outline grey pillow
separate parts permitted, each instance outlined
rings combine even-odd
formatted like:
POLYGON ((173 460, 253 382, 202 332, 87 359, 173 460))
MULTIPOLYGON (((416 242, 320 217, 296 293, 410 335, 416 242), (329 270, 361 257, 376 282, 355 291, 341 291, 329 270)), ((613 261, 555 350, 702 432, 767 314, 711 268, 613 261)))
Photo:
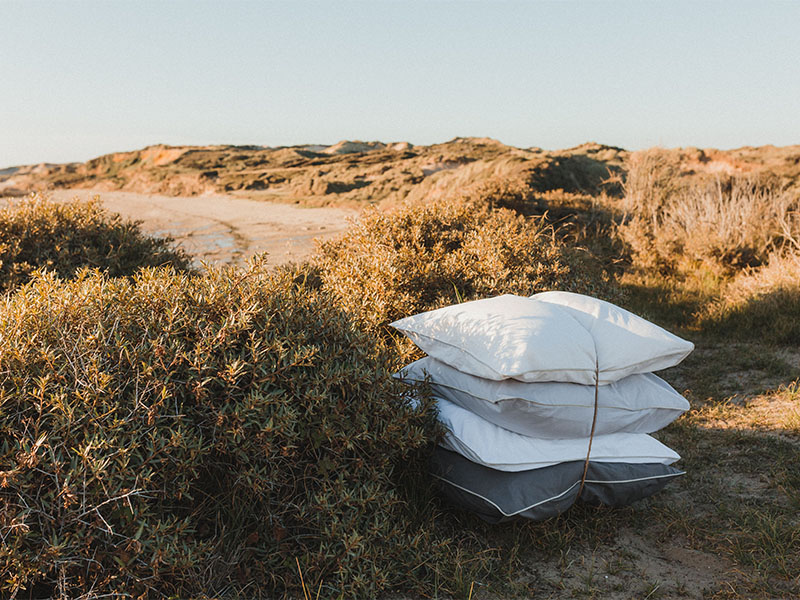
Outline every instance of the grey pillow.
MULTIPOLYGON (((537 520, 544 520, 564 512, 576 501, 585 461, 572 461, 537 469, 514 472, 499 471, 470 461, 456 453, 437 446, 431 459, 431 473, 439 482, 444 496, 457 505, 473 512, 488 522, 497 523, 509 520, 517 516, 537 520)), ((673 478, 685 473, 673 467, 656 463, 620 463, 590 462, 580 500, 594 505, 623 506, 658 492, 673 478)))

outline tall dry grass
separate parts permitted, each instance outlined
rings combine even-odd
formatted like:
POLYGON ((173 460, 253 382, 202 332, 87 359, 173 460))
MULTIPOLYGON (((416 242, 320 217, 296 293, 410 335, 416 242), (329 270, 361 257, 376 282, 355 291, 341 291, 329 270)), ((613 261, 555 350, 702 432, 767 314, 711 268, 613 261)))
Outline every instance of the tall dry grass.
POLYGON ((664 273, 694 269, 700 263, 710 263, 728 270, 765 264, 771 254, 784 248, 789 241, 798 239, 798 221, 790 216, 799 208, 797 193, 789 190, 776 179, 759 173, 701 178, 681 176, 679 157, 674 151, 650 149, 631 155, 628 175, 624 184, 623 219, 617 230, 621 239, 628 247, 635 265, 645 268, 655 268, 664 273))
POLYGON ((669 204, 671 198, 679 189, 678 179, 679 173, 679 157, 677 152, 656 147, 633 153, 629 158, 627 175, 623 183, 623 208, 626 214, 653 222, 657 222, 661 213, 669 204))
POLYGON ((789 253, 785 254, 773 254, 767 264, 756 269, 748 269, 739 273, 722 287, 719 297, 706 305, 700 313, 700 325, 707 330, 712 330, 727 337, 747 341, 756 339, 775 343, 796 345, 800 343, 800 255, 789 253))

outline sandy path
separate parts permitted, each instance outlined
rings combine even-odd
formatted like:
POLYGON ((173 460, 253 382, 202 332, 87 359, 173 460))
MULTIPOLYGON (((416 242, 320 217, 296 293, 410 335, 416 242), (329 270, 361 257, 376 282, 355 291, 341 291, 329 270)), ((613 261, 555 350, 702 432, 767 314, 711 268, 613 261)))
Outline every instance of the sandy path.
POLYGON ((346 219, 357 215, 356 211, 330 208, 302 208, 290 205, 257 201, 222 195, 208 195, 192 197, 175 197, 124 192, 64 189, 52 191, 54 200, 87 199, 99 194, 104 207, 125 217, 142 221, 142 230, 153 235, 170 235, 199 262, 241 264, 254 253, 267 252, 271 264, 282 264, 304 258, 313 250, 313 238, 329 238, 345 230, 349 224, 346 219))

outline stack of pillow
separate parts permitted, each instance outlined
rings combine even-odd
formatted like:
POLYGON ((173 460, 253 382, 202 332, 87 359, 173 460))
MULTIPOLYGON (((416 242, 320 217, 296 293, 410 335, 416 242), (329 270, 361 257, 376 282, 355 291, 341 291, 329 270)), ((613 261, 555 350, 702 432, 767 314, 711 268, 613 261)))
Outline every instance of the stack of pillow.
POLYGON ((648 434, 665 427, 689 408, 687 401, 664 381, 650 372, 676 365, 692 351, 694 345, 619 307, 594 298, 567 292, 547 292, 528 297, 507 295, 455 305, 401 319, 391 324, 429 355, 402 370, 397 376, 409 384, 428 382, 437 401, 439 417, 447 431, 441 446, 434 451, 432 471, 448 498, 495 523, 517 515, 540 520, 563 512, 578 499, 594 504, 623 505, 656 492, 681 472, 670 465, 681 457, 648 434))

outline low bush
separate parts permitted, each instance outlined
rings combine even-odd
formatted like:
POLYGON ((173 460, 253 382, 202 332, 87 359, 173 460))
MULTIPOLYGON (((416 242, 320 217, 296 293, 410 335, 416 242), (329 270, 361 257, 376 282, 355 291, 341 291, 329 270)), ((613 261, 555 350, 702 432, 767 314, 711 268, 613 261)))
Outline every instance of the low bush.
POLYGON ((598 263, 585 251, 563 245, 542 217, 525 218, 508 209, 491 209, 488 200, 476 201, 443 201, 409 204, 393 212, 368 211, 340 238, 322 243, 314 260, 313 275, 346 313, 352 315, 366 330, 391 335, 385 326, 395 319, 458 302, 505 293, 528 295, 553 288, 609 297, 616 294, 598 263))
MULTIPOLYGON (((131 278, 112 278, 96 271, 83 271, 69 282, 41 272, 0 305, 0 595, 45 597, 79 594, 189 597, 237 589, 248 597, 299 593, 298 563, 313 594, 319 585, 347 597, 372 597, 384 590, 429 590, 444 563, 460 556, 447 539, 434 536, 429 507, 409 504, 403 489, 422 490, 408 476, 425 468, 412 466, 437 434, 429 404, 411 412, 390 375, 389 361, 368 333, 364 333, 322 292, 298 283, 298 273, 269 271, 259 262, 245 271, 212 269, 200 277, 165 269, 143 269, 131 278)), ((484 267, 468 265, 480 291, 492 284, 493 270, 504 265, 500 257, 484 267)), ((410 294, 395 303, 388 288, 383 319, 417 301, 410 294)), ((554 262, 518 267, 533 278, 539 268, 563 273, 554 262)), ((477 238, 458 242, 466 256, 480 252, 477 238)), ((422 256, 414 282, 424 286, 428 281, 422 256)), ((382 263, 360 256, 375 278, 382 263)), ((444 294, 443 283, 423 300, 436 303, 444 294)), ((425 237, 423 221, 409 238, 425 237)), ((436 251, 447 252, 448 242, 440 239, 436 251)), ((383 225, 399 235, 400 223, 383 225)), ((451 570, 466 568, 470 555, 451 570)), ((455 229, 453 239, 468 235, 455 229)), ((429 235, 442 223, 433 221, 429 235)))
POLYGON ((189 269, 191 259, 182 251, 173 247, 169 239, 150 237, 142 233, 139 223, 106 212, 98 201, 55 202, 39 194, 26 199, 9 201, 0 211, 0 292, 12 289, 26 282, 34 270, 41 268, 51 270, 63 277, 71 277, 81 267, 98 268, 113 276, 127 276, 144 266, 171 265, 180 269, 189 269))
POLYGON ((464 188, 457 196, 457 201, 485 205, 491 210, 496 209, 508 209, 522 215, 539 214, 540 205, 537 201, 536 193, 525 179, 519 177, 494 177, 482 182, 464 188))

